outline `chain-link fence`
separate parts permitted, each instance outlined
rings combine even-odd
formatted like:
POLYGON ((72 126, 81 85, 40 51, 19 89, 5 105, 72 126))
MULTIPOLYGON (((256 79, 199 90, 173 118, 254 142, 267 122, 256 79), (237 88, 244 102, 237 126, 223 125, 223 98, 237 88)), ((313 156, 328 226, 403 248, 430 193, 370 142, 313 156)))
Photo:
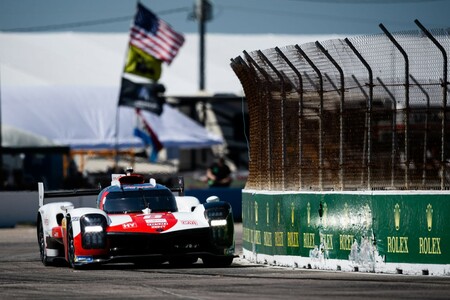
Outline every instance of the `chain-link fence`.
POLYGON ((450 30, 428 30, 415 20, 419 30, 392 34, 381 24, 382 34, 341 39, 253 51, 231 60, 231 66, 241 82, 247 99, 250 118, 250 148, 249 177, 245 188, 267 190, 333 190, 388 189, 448 189, 450 178, 450 147, 449 114, 447 102, 449 81, 447 77, 448 65, 447 54, 450 48, 450 30))

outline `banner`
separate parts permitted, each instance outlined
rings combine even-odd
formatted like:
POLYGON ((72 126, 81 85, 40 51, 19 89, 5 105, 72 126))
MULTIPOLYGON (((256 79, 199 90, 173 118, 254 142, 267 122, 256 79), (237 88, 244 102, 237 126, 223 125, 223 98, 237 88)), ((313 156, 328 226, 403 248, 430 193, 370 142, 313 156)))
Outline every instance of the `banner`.
POLYGON ((126 66, 125 64, 124 72, 133 74, 144 77, 150 79, 154 81, 158 81, 161 75, 161 66, 162 62, 138 48, 134 46, 130 45, 128 52, 126 66))
POLYGON ((136 83, 126 78, 122 78, 122 83, 118 106, 128 106, 146 110, 154 113, 160 116, 163 110, 163 105, 165 101, 163 94, 165 90, 164 85, 156 83, 136 83))

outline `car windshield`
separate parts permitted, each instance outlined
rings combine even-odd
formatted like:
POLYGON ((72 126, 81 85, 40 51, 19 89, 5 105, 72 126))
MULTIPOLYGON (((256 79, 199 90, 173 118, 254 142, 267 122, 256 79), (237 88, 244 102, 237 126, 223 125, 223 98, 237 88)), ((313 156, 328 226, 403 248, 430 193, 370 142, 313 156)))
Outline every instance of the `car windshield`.
POLYGON ((169 190, 150 190, 138 189, 140 190, 111 192, 106 196, 106 200, 104 204, 103 210, 108 213, 114 214, 123 213, 132 213, 141 212, 148 207, 153 212, 166 212, 168 211, 173 212, 177 211, 177 207, 175 198, 169 190))

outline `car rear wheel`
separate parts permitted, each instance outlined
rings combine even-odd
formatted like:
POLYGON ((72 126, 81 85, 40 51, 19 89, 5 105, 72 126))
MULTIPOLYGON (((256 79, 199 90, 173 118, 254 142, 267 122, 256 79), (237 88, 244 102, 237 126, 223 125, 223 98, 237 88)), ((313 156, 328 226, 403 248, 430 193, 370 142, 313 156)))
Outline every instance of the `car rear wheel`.
POLYGON ((45 235, 44 233, 42 221, 39 219, 38 224, 38 240, 40 251, 40 258, 44 266, 48 266, 51 264, 50 263, 47 256, 45 246, 45 235))

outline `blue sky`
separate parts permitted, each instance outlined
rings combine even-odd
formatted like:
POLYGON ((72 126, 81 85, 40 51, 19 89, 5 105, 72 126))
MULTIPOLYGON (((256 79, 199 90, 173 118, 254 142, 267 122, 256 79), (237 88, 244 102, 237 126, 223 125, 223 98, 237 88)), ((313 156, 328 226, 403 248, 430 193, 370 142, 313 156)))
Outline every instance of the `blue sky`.
MULTIPOLYGON (((391 31, 418 29, 413 20, 417 19, 428 29, 450 27, 449 15, 450 9, 450 0, 306 0, 210 0, 213 5, 213 20, 207 23, 207 32, 220 33, 242 33, 246 34, 263 33, 286 34, 366 34, 381 33, 378 23, 382 23, 391 31)), ((0 0, 0 31, 18 30, 35 31, 128 32, 137 1, 132 0, 0 0)), ((198 24, 189 17, 196 0, 140 0, 143 4, 169 23, 178 31, 186 33, 198 32, 198 24)))

